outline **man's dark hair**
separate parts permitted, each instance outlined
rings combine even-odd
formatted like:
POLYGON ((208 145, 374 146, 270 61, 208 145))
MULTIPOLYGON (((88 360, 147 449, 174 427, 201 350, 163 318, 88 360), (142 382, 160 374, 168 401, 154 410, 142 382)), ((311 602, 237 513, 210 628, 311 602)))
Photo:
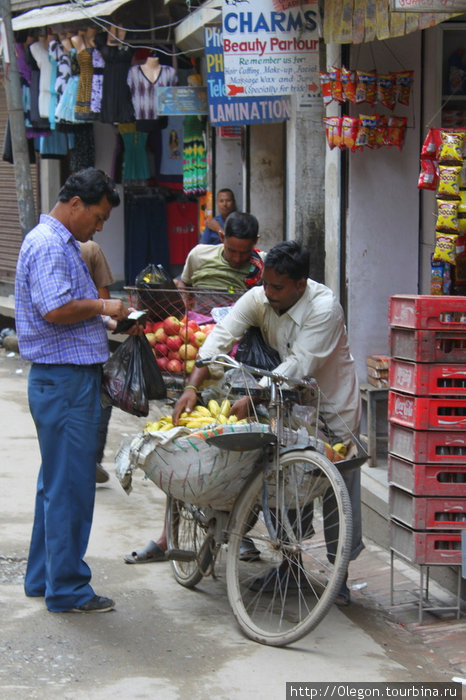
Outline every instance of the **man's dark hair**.
POLYGON ((243 239, 256 240, 258 237, 259 226, 257 218, 250 214, 236 211, 229 214, 225 222, 224 233, 226 238, 233 237, 243 239))
POLYGON ((104 195, 112 207, 118 206, 120 202, 120 198, 112 179, 101 170, 93 168, 88 168, 79 171, 69 176, 60 190, 58 197, 59 202, 69 202, 73 197, 78 196, 83 202, 87 206, 98 204, 104 195))
POLYGON ((264 266, 272 269, 278 274, 285 275, 294 280, 306 279, 309 277, 310 263, 310 258, 308 250, 304 248, 296 241, 286 241, 276 245, 268 252, 264 261, 264 266))
POLYGON ((217 191, 217 197, 222 193, 229 193, 231 196, 234 202, 236 201, 235 198, 235 196, 233 192, 230 188, 223 188, 217 191))

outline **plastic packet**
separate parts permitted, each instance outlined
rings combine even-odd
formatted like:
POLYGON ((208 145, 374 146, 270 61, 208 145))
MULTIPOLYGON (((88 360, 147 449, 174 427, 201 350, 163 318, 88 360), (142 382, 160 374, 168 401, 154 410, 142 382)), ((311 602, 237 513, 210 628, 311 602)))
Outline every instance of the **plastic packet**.
POLYGON ((421 158, 430 158, 438 160, 438 152, 440 148, 442 142, 441 137, 441 133, 440 129, 430 128, 423 144, 421 151, 421 158))
POLYGON ((356 148, 361 148, 365 147, 374 148, 375 142, 375 131, 378 121, 378 115, 359 115, 359 125, 355 145, 356 148))
POLYGON ((342 117, 325 117, 324 120, 324 126, 325 124, 327 142, 330 148, 341 147, 342 142, 341 137, 341 129, 342 117))
POLYGON ((328 73, 324 72, 319 73, 320 78, 320 82, 322 95, 324 106, 327 106, 332 100, 332 90, 330 77, 328 73))
POLYGON ((445 164, 462 164, 463 160, 464 133, 458 132, 441 131, 441 144, 438 158, 440 163, 445 164))
POLYGON ((390 110, 393 110, 396 102, 395 97, 395 81, 396 77, 394 73, 389 73, 385 74, 378 74, 376 81, 376 101, 382 104, 390 110))
POLYGON ((413 83, 414 71, 410 70, 408 71, 402 71, 396 73, 395 87, 395 91, 396 101, 404 105, 409 105, 410 96, 412 84, 413 83))
POLYGON ((344 101, 342 85, 341 76, 341 69, 337 67, 332 67, 329 72, 330 81, 331 85, 331 90, 332 98, 336 101, 340 103, 344 101))
POLYGON ((341 72, 341 78, 343 93, 344 100, 350 102, 354 103, 356 100, 355 94, 356 88, 356 75, 355 71, 347 69, 344 67, 342 67, 341 72))
POLYGON ((402 117, 390 116, 388 120, 388 137, 387 135, 388 146, 394 146, 401 150, 403 145, 406 129, 407 121, 407 117, 402 117))
POLYGON ((451 263, 455 263, 456 257, 456 244, 457 234, 450 234, 443 232, 436 231, 436 243, 433 255, 433 260, 439 260, 451 263))
POLYGON ((376 75, 375 71, 356 71, 356 79, 355 102, 358 103, 367 102, 370 104, 374 104, 376 91, 376 75))
POLYGON ((459 199, 460 195, 461 171, 461 166, 450 166, 439 164, 439 173, 438 194, 442 196, 448 195, 447 196, 459 199))
POLYGON ((341 137, 342 147, 346 148, 350 150, 354 151, 356 146, 356 138, 358 130, 359 120, 355 117, 344 116, 342 119, 341 132, 341 137))
POLYGON ((443 231, 449 233, 458 232, 457 202, 453 200, 443 200, 439 199, 437 203, 438 209, 436 228, 439 231, 443 231))
POLYGON ((418 181, 418 189, 436 190, 438 183, 438 165, 437 161, 426 158, 421 158, 421 170, 418 181))

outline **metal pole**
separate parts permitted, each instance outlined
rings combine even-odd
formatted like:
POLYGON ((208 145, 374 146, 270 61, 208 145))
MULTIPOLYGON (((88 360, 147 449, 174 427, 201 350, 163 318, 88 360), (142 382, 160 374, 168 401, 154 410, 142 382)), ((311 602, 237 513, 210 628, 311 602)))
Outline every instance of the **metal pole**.
POLYGON ((37 224, 28 149, 25 128, 23 106, 13 31, 11 21, 11 15, 10 0, 0 0, 0 15, 4 21, 9 57, 9 65, 4 61, 5 86, 11 136, 19 216, 20 225, 23 237, 37 224))

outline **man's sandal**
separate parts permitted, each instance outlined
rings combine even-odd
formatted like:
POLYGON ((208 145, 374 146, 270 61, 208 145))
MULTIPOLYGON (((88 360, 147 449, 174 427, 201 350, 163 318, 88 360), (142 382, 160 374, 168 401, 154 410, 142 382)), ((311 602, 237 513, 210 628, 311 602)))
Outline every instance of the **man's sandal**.
POLYGON ((138 551, 134 551, 130 554, 123 557, 126 564, 138 564, 162 562, 167 560, 166 554, 162 548, 154 541, 150 541, 144 548, 138 551))

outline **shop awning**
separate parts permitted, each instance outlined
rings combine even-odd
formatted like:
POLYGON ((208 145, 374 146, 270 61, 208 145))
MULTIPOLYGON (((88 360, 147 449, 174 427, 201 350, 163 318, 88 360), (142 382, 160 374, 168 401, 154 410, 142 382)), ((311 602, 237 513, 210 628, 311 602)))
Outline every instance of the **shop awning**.
POLYGON ((396 12, 390 10, 390 0, 325 0, 324 9, 324 37, 325 43, 354 44, 376 40, 384 40, 405 35, 415 31, 429 28, 458 15, 449 13, 396 12))
POLYGON ((111 14, 121 6, 131 0, 105 0, 101 2, 94 0, 84 0, 78 4, 74 2, 57 5, 51 5, 44 7, 34 9, 17 16, 12 21, 12 27, 14 31, 36 27, 49 26, 71 22, 82 21, 83 19, 101 16, 107 16, 111 14))
POLYGON ((175 29, 175 43, 182 51, 203 51, 204 47, 204 33, 203 29, 206 24, 213 23, 221 23, 222 7, 221 0, 208 0, 198 8, 186 16, 175 29))

